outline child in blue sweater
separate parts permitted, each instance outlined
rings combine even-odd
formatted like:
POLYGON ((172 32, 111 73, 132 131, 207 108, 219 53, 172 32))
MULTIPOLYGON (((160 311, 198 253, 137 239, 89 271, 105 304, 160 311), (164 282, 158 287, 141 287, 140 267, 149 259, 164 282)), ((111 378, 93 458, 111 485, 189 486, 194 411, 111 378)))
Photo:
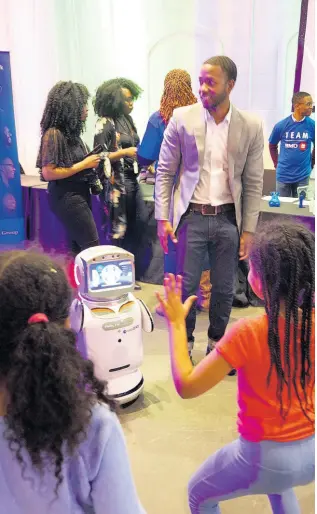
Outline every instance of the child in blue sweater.
POLYGON ((71 291, 62 268, 45 255, 16 251, 0 254, 0 505, 0 512, 7 514, 124 514, 144 514, 134 486, 122 431, 111 402, 104 391, 105 385, 95 377, 92 362, 83 360, 76 349, 75 334, 69 329, 68 314, 71 298, 71 291))

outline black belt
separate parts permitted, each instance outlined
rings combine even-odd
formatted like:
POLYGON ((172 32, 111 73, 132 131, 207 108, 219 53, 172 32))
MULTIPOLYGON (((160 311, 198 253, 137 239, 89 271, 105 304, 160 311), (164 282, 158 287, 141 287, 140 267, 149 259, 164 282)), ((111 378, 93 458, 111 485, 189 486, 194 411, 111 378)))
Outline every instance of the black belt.
POLYGON ((194 212, 198 212, 206 216, 215 216, 215 215, 235 210, 235 205, 233 204, 225 204, 217 206, 213 206, 209 204, 204 204, 190 203, 189 207, 189 211, 190 210, 194 212))

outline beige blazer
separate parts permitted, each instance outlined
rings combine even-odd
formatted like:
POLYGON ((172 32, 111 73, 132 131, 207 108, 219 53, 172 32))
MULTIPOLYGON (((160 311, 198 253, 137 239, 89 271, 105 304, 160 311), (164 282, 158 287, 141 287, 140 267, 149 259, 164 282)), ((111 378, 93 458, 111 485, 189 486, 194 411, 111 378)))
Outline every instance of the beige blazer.
MULTIPOLYGON (((175 231, 190 202, 199 179, 199 175, 203 165, 206 133, 206 121, 204 108, 200 102, 193 105, 176 109, 165 131, 164 138, 161 148, 157 170, 155 188, 155 219, 160 220, 170 220, 175 231)), ((262 122, 255 115, 241 111, 232 106, 232 114, 229 127, 228 138, 228 153, 229 183, 235 206, 237 224, 240 231, 255 232, 259 214, 263 185, 263 154, 264 142, 262 122)))

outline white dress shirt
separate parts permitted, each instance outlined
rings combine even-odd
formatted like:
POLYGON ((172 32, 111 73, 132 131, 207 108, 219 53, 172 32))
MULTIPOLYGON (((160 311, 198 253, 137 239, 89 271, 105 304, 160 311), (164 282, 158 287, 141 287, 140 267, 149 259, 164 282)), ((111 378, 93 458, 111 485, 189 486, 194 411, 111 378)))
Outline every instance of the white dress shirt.
POLYGON ((213 206, 217 206, 230 203, 234 203, 229 184, 228 165, 228 133, 232 110, 231 104, 229 111, 223 121, 217 125, 213 117, 205 109, 206 123, 205 150, 203 167, 200 171, 200 177, 191 201, 198 204, 209 204, 213 206))

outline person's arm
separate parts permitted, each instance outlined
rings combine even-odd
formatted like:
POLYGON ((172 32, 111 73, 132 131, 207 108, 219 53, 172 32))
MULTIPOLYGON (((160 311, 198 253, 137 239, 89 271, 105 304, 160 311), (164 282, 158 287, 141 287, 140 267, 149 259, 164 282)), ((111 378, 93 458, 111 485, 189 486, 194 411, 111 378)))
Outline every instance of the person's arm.
MULTIPOLYGON (((185 320, 191 306, 196 297, 190 297, 183 305, 181 300, 182 280, 181 276, 176 278, 176 283, 173 275, 169 275, 169 277, 164 279, 165 293, 165 300, 158 293, 157 296, 168 322, 171 366, 173 379, 177 393, 184 399, 190 399, 201 395, 209 390, 219 383, 234 368, 242 367, 245 355, 242 350, 238 359, 236 357, 234 364, 229 362, 215 349, 196 366, 192 366, 188 351, 185 320)), ((232 353, 236 355, 233 333, 233 328, 224 337, 220 342, 223 344, 224 339, 231 340, 232 346, 232 353)))
MULTIPOLYGON (((124 172, 121 160, 114 160, 116 161, 112 161, 112 166, 114 174, 114 180, 117 187, 120 192, 124 192, 124 172)), ((109 157, 110 159, 111 152, 113 156, 113 154, 118 151, 118 146, 115 128, 113 127, 112 126, 113 129, 110 134, 109 150, 110 152, 109 157)))
POLYGON ((128 149, 119 149, 113 152, 109 153, 109 158, 111 162, 115 162, 126 157, 126 150, 128 149))
POLYGON ((263 181, 264 169, 263 158, 264 140, 262 123, 259 122, 256 134, 249 148, 242 176, 242 211, 243 215, 242 224, 242 233, 254 233, 257 225, 260 208, 260 204, 263 191, 263 181))
POLYGON ((278 143, 279 145, 281 139, 280 128, 280 123, 279 123, 274 126, 274 127, 270 136, 269 141, 269 149, 270 153, 274 166, 275 170, 277 168, 279 155, 278 152, 278 143))
POLYGON ((185 320, 181 325, 174 323, 169 323, 169 339, 171 364, 173 379, 177 393, 184 399, 191 399, 199 396, 211 389, 228 375, 232 368, 224 358, 214 350, 196 366, 193 366, 189 356, 185 320))
POLYGON ((95 514, 121 514, 125 513, 134 514, 146 514, 138 498, 132 475, 129 459, 122 429, 118 420, 115 414, 111 413, 106 416, 100 423, 91 442, 90 452, 94 462, 89 465, 91 475, 90 479, 92 503, 95 514))
POLYGON ((37 161, 37 167, 41 169, 41 173, 44 180, 48 181, 64 179, 72 176, 84 170, 98 166, 100 159, 99 155, 90 155, 78 163, 73 164, 68 145, 64 136, 58 129, 52 128, 45 133, 41 142, 40 150, 37 161))
POLYGON ((107 156, 111 163, 114 174, 114 179, 120 191, 123 191, 123 170, 121 160, 113 160, 112 156, 118 151, 118 147, 115 127, 113 122, 110 119, 98 121, 96 127, 96 133, 94 137, 94 147, 101 145, 103 149, 109 152, 107 156))
POLYGON ((161 221, 169 219, 169 214, 175 175, 179 168, 181 160, 181 148, 176 118, 173 115, 165 131, 163 140, 159 156, 159 160, 156 172, 155 195, 155 219, 161 221))
POLYGON ((278 144, 273 144, 269 143, 269 149, 270 153, 274 166, 275 170, 277 168, 278 160, 278 144))
POLYGON ((88 158, 76 164, 71 167, 67 168, 56 167, 54 164, 50 164, 42 168, 42 175, 45 180, 49 182, 50 181, 64 179, 72 176, 86 169, 95 167, 100 161, 99 156, 90 156, 95 158, 94 159, 90 159, 91 163, 90 165, 87 160, 88 158))
POLYGON ((129 158, 136 159, 137 157, 137 148, 135 147, 130 147, 128 148, 122 148, 118 149, 118 148, 114 151, 109 153, 109 158, 111 162, 115 162, 125 158, 129 158))

